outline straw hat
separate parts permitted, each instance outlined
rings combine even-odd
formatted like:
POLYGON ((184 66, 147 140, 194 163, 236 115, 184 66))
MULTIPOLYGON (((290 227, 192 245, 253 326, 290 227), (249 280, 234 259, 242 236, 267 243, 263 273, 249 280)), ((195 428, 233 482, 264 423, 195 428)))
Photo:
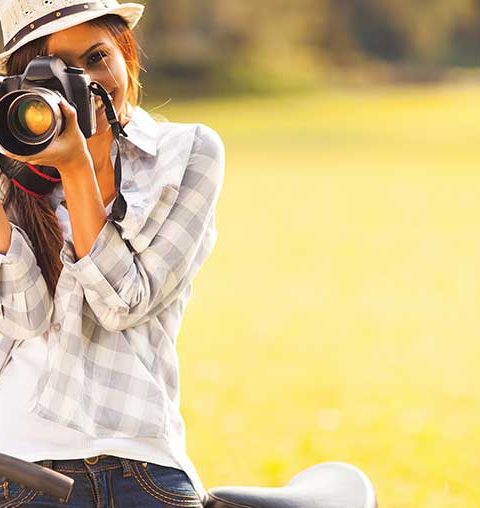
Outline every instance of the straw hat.
POLYGON ((107 14, 118 14, 126 20, 130 29, 133 29, 140 19, 144 10, 144 5, 137 3, 120 3, 116 0, 0 0, 0 19, 3 36, 3 51, 0 55, 0 74, 6 74, 6 63, 12 53, 29 42, 39 38, 71 27, 107 14))

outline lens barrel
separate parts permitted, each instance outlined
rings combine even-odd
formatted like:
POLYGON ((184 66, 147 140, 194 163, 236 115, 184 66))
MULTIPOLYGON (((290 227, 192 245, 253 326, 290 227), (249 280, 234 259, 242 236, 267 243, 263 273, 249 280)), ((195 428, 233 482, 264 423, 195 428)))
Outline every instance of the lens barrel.
POLYGON ((38 153, 45 149, 63 129, 64 119, 59 105, 61 96, 58 92, 41 88, 34 88, 30 90, 20 90, 8 93, 0 101, 0 144, 13 153, 20 155, 30 155, 38 153))

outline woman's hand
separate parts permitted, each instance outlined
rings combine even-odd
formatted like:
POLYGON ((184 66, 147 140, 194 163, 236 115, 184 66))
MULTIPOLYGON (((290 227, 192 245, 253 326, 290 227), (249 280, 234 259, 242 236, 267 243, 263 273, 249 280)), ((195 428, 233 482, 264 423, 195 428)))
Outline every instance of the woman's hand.
POLYGON ((22 156, 11 153, 0 147, 0 152, 9 157, 22 162, 27 162, 34 165, 55 167, 62 176, 66 176, 79 167, 85 167, 85 163, 93 166, 92 158, 88 149, 87 142, 78 124, 77 117, 77 113, 74 107, 69 104, 63 96, 60 101, 60 107, 65 120, 65 127, 61 134, 57 137, 41 152, 37 154, 29 156, 22 156))

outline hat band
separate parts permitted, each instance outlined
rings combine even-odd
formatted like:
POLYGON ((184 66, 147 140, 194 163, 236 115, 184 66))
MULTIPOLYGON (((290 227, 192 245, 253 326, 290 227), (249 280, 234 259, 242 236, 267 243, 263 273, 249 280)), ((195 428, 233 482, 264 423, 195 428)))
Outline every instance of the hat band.
POLYGON ((94 1, 71 6, 56 10, 37 19, 17 32, 4 47, 3 51, 8 51, 30 33, 47 24, 55 20, 71 15, 88 10, 93 9, 98 6, 98 2, 94 1))

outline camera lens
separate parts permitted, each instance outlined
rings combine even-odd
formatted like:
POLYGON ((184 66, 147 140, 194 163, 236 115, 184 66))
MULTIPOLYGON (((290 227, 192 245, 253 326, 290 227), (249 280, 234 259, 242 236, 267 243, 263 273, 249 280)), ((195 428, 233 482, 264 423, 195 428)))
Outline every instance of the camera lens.
POLYGON ((49 137, 52 133, 56 126, 55 115, 50 106, 41 95, 35 95, 27 94, 17 98, 10 106, 7 119, 12 134, 20 141, 33 144, 44 141, 45 137, 49 137))
POLYGON ((25 135, 40 136, 46 133, 51 127, 54 122, 54 116, 50 107, 42 101, 28 98, 28 99, 20 103, 17 108, 15 120, 25 135))
POLYGON ((36 87, 29 90, 19 90, 13 91, 0 98, 0 143, 6 150, 19 155, 30 155, 38 153, 45 149, 64 129, 64 119, 60 107, 61 93, 40 87, 36 87))

